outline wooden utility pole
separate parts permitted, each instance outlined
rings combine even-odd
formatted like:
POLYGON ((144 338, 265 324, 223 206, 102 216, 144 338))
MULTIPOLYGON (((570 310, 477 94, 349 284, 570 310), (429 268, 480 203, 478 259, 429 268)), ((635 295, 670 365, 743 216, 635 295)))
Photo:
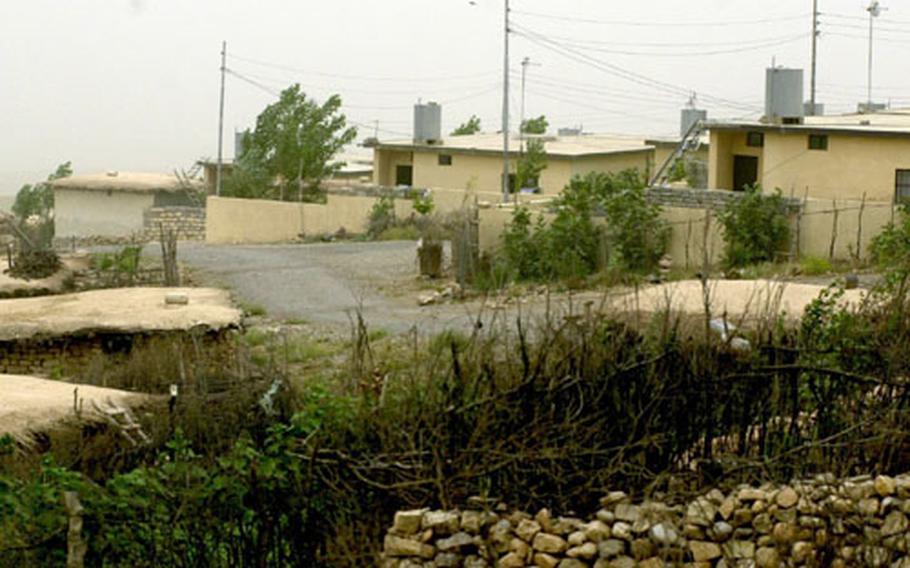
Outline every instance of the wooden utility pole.
POLYGON ((510 124, 509 117, 510 103, 509 99, 510 95, 510 63, 509 54, 510 40, 509 36, 510 32, 510 7, 509 0, 504 0, 504 55, 503 100, 502 128, 503 134, 503 165, 502 182, 503 202, 507 204, 510 200, 509 168, 509 138, 510 124))
POLYGON ((816 109, 817 99, 817 92, 816 88, 817 82, 817 53, 819 32, 818 27, 819 21, 818 0, 813 0, 812 23, 812 52, 811 69, 810 92, 810 98, 811 112, 812 116, 817 115, 816 109))
POLYGON ((223 134, 224 112, 225 90, 226 60, 226 40, 222 44, 220 74, 221 72, 220 94, 219 119, 218 144, 216 178, 216 195, 221 196, 223 177, 223 134))

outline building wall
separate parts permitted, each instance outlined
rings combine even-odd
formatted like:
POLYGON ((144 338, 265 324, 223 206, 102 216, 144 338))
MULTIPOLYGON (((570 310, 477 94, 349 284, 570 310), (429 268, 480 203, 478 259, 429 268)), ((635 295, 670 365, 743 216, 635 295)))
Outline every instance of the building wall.
POLYGON ((113 192, 66 189, 54 189, 55 205, 54 209, 56 236, 62 238, 100 236, 125 236, 144 231, 144 211, 154 205, 154 195, 150 193, 113 192))
POLYGON ((785 194, 792 192, 798 197, 807 193, 809 197, 823 199, 861 199, 864 192, 870 201, 889 202, 894 200, 896 169, 910 169, 910 138, 829 135, 827 151, 808 150, 808 135, 803 133, 769 133, 765 136, 764 185, 768 188, 781 188, 785 194))
POLYGON ((403 152, 378 149, 374 151, 374 162, 373 179, 375 184, 384 187, 394 187, 396 180, 396 167, 399 165, 410 165, 413 163, 412 154, 409 152, 403 152))
POLYGON ((764 150, 768 149, 768 133, 765 139, 765 148, 757 147, 750 147, 746 145, 746 132, 723 131, 715 130, 711 132, 709 154, 709 173, 708 188, 713 189, 731 189, 733 185, 733 168, 734 156, 738 155, 758 157, 758 184, 766 185, 763 178, 765 169, 764 150))

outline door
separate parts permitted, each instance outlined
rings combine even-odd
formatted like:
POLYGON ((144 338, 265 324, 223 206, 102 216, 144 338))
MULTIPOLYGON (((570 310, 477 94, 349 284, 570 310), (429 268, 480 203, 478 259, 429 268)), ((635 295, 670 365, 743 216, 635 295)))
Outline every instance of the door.
POLYGON ((733 191, 744 191, 747 187, 751 187, 757 184, 758 180, 758 157, 734 155, 733 180, 733 191))
POLYGON ((413 183, 413 165, 396 165, 396 179, 395 186, 402 186, 411 187, 413 183))

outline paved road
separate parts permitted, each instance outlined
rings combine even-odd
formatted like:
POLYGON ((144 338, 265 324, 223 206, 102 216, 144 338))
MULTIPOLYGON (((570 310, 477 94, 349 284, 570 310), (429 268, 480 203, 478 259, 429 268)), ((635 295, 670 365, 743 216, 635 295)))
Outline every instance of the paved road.
MULTIPOLYGON (((201 283, 231 288, 240 301, 264 307, 270 316, 281 319, 301 319, 314 324, 348 328, 351 317, 359 306, 369 326, 395 332, 406 332, 416 325, 421 332, 435 332, 449 327, 470 328, 471 322, 467 308, 457 305, 442 305, 423 308, 417 307, 417 291, 402 292, 404 283, 413 282, 416 274, 415 244, 411 242, 384 242, 380 243, 339 243, 299 245, 219 246, 196 244, 180 244, 179 260, 192 267, 201 283)), ((154 254, 154 248, 149 248, 149 254, 154 254)))

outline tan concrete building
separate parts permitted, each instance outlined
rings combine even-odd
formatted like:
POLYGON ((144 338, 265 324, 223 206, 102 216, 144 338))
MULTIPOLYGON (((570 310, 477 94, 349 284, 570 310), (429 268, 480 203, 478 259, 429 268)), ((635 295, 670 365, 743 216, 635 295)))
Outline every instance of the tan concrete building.
POLYGON ((771 124, 759 122, 710 122, 709 188, 739 190, 745 186, 757 183, 767 190, 780 188, 785 194, 819 199, 860 200, 864 194, 869 201, 890 202, 910 199, 910 109, 837 116, 806 117, 800 124, 771 124))
MULTIPOLYGON (((423 188, 467 189, 485 192, 498 192, 502 185, 503 140, 501 134, 479 134, 467 136, 449 136, 436 143, 421 143, 410 140, 379 141, 374 144, 374 184, 382 186, 409 186, 423 188)), ((583 175, 590 172, 617 172, 634 167, 649 175, 661 164, 660 157, 666 158, 675 146, 675 142, 664 140, 646 141, 640 138, 582 134, 577 136, 537 136, 545 142, 548 163, 539 180, 540 192, 549 195, 559 194, 574 175, 583 175)), ((510 158, 513 175, 520 156, 520 139, 515 135, 511 142, 510 158)))
POLYGON ((54 210, 55 232, 57 237, 127 236, 144 230, 144 216, 149 209, 157 207, 184 207, 198 205, 192 193, 195 188, 189 188, 174 175, 143 173, 109 172, 100 174, 70 176, 50 183, 54 192, 54 210))

